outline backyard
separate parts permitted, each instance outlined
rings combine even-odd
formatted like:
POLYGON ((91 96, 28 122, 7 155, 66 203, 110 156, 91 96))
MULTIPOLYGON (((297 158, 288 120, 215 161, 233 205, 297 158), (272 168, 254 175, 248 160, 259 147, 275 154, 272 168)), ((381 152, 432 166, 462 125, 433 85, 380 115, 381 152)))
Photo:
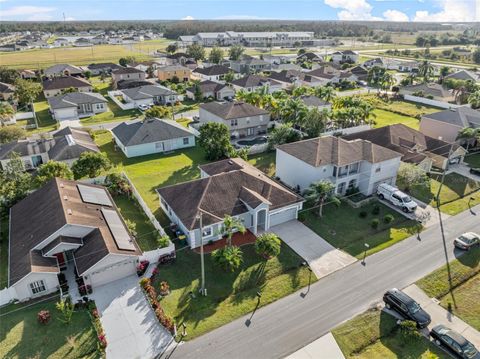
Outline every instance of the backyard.
POLYGON ((367 255, 373 254, 386 248, 418 232, 418 225, 415 221, 409 220, 399 213, 376 201, 357 209, 342 201, 341 205, 337 208, 334 204, 327 204, 323 210, 323 217, 319 218, 316 210, 305 211, 301 213, 299 217, 302 222, 319 235, 335 247, 344 251, 358 258, 362 258, 365 248, 365 242, 369 245, 367 255), (392 215, 395 219, 390 223, 385 223, 384 219, 386 215, 392 215), (379 225, 377 229, 373 229, 371 224, 374 219, 379 219, 379 225), (375 207, 379 207, 379 213, 375 214, 375 207))
MULTIPOLYGON (((257 305, 256 293, 260 291, 261 297, 259 306, 263 306, 298 290, 308 284, 310 273, 305 267, 301 266, 303 259, 282 242, 281 252, 278 257, 266 261, 256 253, 252 244, 242 246, 243 258, 241 269, 234 272, 228 272, 215 265, 210 254, 205 254, 206 287, 209 295, 205 297, 198 295, 200 276, 200 255, 190 250, 182 250, 177 252, 176 263, 159 266, 159 272, 155 279, 154 286, 158 289, 160 281, 166 281, 170 286, 171 293, 162 299, 161 305, 169 316, 173 316, 176 323, 186 323, 188 335, 185 339, 190 340, 194 338, 255 310, 257 305), (196 293, 193 299, 191 293, 196 293)), ((254 314, 250 321, 255 322, 254 314)), ((312 282, 316 280, 312 275, 312 282)))
POLYGON ((480 168, 480 153, 476 153, 478 154, 467 154, 469 155, 465 156, 464 161, 471 167, 476 168, 480 168))
POLYGON ((374 126, 375 128, 387 126, 400 123, 417 130, 419 129, 419 125, 420 123, 418 119, 389 111, 381 109, 376 109, 372 112, 377 116, 374 119, 375 124, 374 126))
POLYGON ((391 315, 376 308, 368 311, 357 316, 331 331, 346 358, 369 359, 406 358, 420 358, 424 359, 443 358, 449 358, 446 354, 437 348, 426 339, 422 337, 415 341, 405 341, 396 324, 396 319, 391 315))
POLYGON ((60 314, 52 300, 31 304, 11 304, 0 309, 0 350, 3 358, 21 359, 26 358, 97 358, 97 336, 87 310, 79 310, 74 313, 70 324, 65 324, 59 320, 60 314), (37 313, 41 310, 50 310, 51 321, 46 324, 40 324, 37 319, 37 313))

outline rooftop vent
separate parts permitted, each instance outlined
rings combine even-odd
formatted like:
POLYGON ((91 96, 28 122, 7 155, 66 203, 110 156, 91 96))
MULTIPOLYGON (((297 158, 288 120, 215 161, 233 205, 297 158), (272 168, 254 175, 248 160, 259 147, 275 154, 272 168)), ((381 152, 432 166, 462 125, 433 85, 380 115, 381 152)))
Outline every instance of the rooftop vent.
POLYGON ((60 187, 63 188, 64 188, 64 184, 62 183, 60 183, 60 187))
POLYGON ((68 134, 69 135, 65 135, 66 140, 68 144, 68 146, 72 146, 76 144, 76 143, 72 135, 68 134))
POLYGON ((65 201, 68 201, 68 196, 66 195, 64 195, 63 198, 65 201))
POLYGON ((67 213, 68 215, 72 215, 73 213, 71 209, 67 209, 67 213))

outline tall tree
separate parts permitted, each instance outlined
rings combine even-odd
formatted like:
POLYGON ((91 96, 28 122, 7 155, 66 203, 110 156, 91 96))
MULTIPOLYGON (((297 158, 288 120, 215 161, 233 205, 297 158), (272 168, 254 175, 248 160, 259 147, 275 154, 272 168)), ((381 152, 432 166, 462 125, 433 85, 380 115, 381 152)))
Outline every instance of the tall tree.
POLYGON ((200 126, 199 144, 204 150, 206 155, 206 159, 212 161, 230 157, 235 151, 230 141, 230 133, 228 127, 222 123, 210 122, 200 126))
POLYGON ((199 61, 204 59, 205 57, 205 48, 201 45, 197 44, 193 44, 188 46, 186 51, 189 57, 193 58, 195 61, 199 61))
POLYGON ((300 133, 292 128, 291 124, 280 124, 270 131, 268 139, 268 143, 269 149, 273 150, 275 146, 283 144, 288 143, 299 141, 301 137, 300 133))
POLYGON ((42 164, 37 170, 35 180, 36 183, 41 186, 53 178, 57 177, 70 180, 74 178, 73 173, 66 163, 51 160, 46 163, 42 164))
POLYGON ((428 60, 424 60, 419 66, 419 68, 418 75, 422 78, 425 83, 429 81, 429 80, 433 75, 434 71, 434 67, 433 66, 428 60))
POLYGON ((335 89, 331 86, 319 86, 314 88, 314 95, 322 99, 327 102, 331 102, 334 100, 335 96, 335 89))
POLYGON ((0 171, 0 202, 8 208, 26 196, 32 187, 32 176, 26 172, 23 161, 18 154, 14 152, 10 156, 10 161, 0 171))
POLYGON ((321 181, 312 183, 306 190, 305 193, 305 197, 307 201, 311 201, 315 206, 318 206, 318 216, 322 218, 323 212, 323 207, 327 199, 337 206, 340 204, 340 200, 334 195, 335 188, 334 184, 328 181, 321 181))
POLYGON ((17 78, 21 77, 20 76, 19 72, 15 69, 9 68, 5 66, 0 66, 0 82, 2 82, 10 84, 14 84, 17 78))
POLYGON ((224 55, 224 50, 219 47, 216 46, 211 49, 211 50, 208 57, 209 62, 217 64, 219 64, 223 61, 224 55))
POLYGON ((305 116, 302 128, 307 135, 312 138, 320 136, 322 132, 324 132, 326 128, 331 115, 329 110, 325 109, 320 110, 316 107, 312 108, 312 109, 308 110, 305 116))
POLYGON ((16 126, 8 126, 4 127, 0 127, 0 144, 2 144, 6 143, 25 138, 26 136, 26 132, 23 128, 16 126))
POLYGON ((240 219, 227 215, 226 214, 223 220, 222 233, 226 238, 227 247, 228 246, 232 246, 232 239, 233 235, 235 232, 239 232, 243 234, 247 231, 240 219))
POLYGON ((104 153, 96 152, 85 152, 80 155, 79 159, 74 162, 72 167, 72 171, 75 179, 79 179, 85 177, 94 178, 100 175, 102 171, 109 170, 112 166, 110 161, 104 153))
POLYGON ((239 45, 234 45, 229 48, 229 59, 235 61, 239 61, 242 56, 245 50, 245 49, 243 46, 239 45))
POLYGON ((20 104, 31 104, 38 96, 42 92, 42 87, 40 83, 35 82, 18 78, 15 82, 15 95, 18 100, 20 104))
POLYGON ((476 91, 476 92, 471 93, 468 98, 468 102, 474 110, 480 108, 480 91, 476 91))
POLYGON ((386 92, 392 87, 395 83, 394 77, 390 73, 386 72, 385 72, 379 80, 380 88, 386 92))
POLYGON ((474 140, 480 141, 480 129, 475 129, 471 127, 466 127, 459 131, 456 140, 462 139, 466 140, 466 150, 468 151, 471 142, 474 140))
POLYGON ((173 43, 169 44, 166 48, 166 52, 170 54, 174 54, 178 49, 178 45, 176 43, 173 43))
POLYGON ((11 119, 15 114, 15 112, 13 108, 9 103, 5 102, 0 102, 0 126, 4 126, 5 124, 11 120, 11 119))

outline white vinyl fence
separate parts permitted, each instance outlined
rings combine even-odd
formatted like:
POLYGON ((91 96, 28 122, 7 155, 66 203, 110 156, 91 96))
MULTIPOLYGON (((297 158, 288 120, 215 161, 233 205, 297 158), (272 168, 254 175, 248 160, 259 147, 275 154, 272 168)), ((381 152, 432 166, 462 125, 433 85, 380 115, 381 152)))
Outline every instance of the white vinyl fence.
POLYGON ((419 103, 432 106, 447 109, 461 107, 465 105, 460 105, 452 104, 447 102, 439 101, 422 97, 410 95, 404 95, 404 99, 408 101, 419 103))
POLYGON ((33 112, 17 112, 15 115, 16 120, 20 120, 29 119, 34 117, 33 112))
POLYGON ((175 245, 171 242, 170 241, 169 246, 163 248, 159 248, 154 250, 143 252, 142 257, 141 255, 140 260, 147 260, 151 263, 157 263, 160 257, 165 255, 169 255, 175 252, 175 245))
POLYGON ((126 110, 133 109, 134 107, 134 103, 123 103, 115 97, 117 96, 121 96, 123 94, 119 91, 108 91, 108 97, 119 106, 122 110, 126 110))
POLYGON ((15 288, 13 287, 9 287, 1 290, 0 291, 0 306, 3 306, 9 303, 15 299, 17 297, 15 288))
POLYGON ((371 125, 366 124, 368 125, 360 125, 358 126, 341 129, 341 128, 329 131, 324 132, 320 135, 325 136, 337 134, 347 135, 364 131, 369 130, 371 129, 371 125))

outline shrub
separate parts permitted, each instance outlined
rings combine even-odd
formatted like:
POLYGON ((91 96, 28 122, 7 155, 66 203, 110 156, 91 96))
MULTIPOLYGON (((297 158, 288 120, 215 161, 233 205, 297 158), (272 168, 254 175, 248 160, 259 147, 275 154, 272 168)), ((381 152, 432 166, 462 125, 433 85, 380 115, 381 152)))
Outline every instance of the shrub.
POLYGON ((410 344, 420 339, 422 335, 418 332, 417 327, 415 322, 408 320, 404 320, 406 321, 403 321, 399 324, 400 332, 402 336, 402 341, 406 344, 410 344))
POLYGON ((165 296, 169 294, 170 293, 170 289, 169 285, 166 281, 162 281, 161 283, 160 281, 159 291, 162 296, 165 296))
POLYGON ((57 311, 58 309, 64 318, 58 318, 58 321, 59 320, 65 324, 70 324, 74 309, 74 307, 70 301, 68 297, 67 299, 58 301, 56 304, 57 311))
POLYGON ((376 219, 376 218, 371 221, 371 226, 373 229, 377 229, 379 225, 379 219, 376 219))
POLYGON ((256 253, 268 260, 269 259, 277 256, 280 254, 281 246, 281 242, 277 235, 273 233, 264 233, 257 237, 255 244, 255 249, 256 253))
POLYGON ((384 223, 388 224, 393 222, 394 220, 394 216, 390 214, 386 214, 388 215, 385 215, 383 219, 384 223))
POLYGON ((106 176, 106 177, 105 181, 110 192, 113 194, 130 196, 132 193, 132 189, 129 183, 126 179, 125 177, 118 173, 111 173, 106 176))
POLYGON ((380 206, 376 205, 375 205, 372 210, 372 214, 374 215, 378 215, 380 212, 380 206))
POLYGON ((42 310, 37 313, 37 318, 40 324, 46 324, 50 321, 51 317, 50 312, 47 310, 42 310))
POLYGON ((366 210, 365 212, 364 210, 360 212, 359 215, 360 218, 366 218, 368 214, 366 210))
POLYGON ((157 245, 160 247, 158 248, 163 248, 168 247, 168 246, 170 242, 170 238, 169 236, 165 234, 166 235, 160 236, 157 239, 157 245))
POLYGON ((234 271, 240 267, 243 261, 243 254, 240 248, 236 246, 228 246, 223 248, 215 250, 211 254, 214 262, 221 267, 226 270, 234 271))
POLYGON ((142 278, 139 282, 140 286, 144 289, 148 286, 146 285, 150 285, 150 279, 146 278, 142 278))

